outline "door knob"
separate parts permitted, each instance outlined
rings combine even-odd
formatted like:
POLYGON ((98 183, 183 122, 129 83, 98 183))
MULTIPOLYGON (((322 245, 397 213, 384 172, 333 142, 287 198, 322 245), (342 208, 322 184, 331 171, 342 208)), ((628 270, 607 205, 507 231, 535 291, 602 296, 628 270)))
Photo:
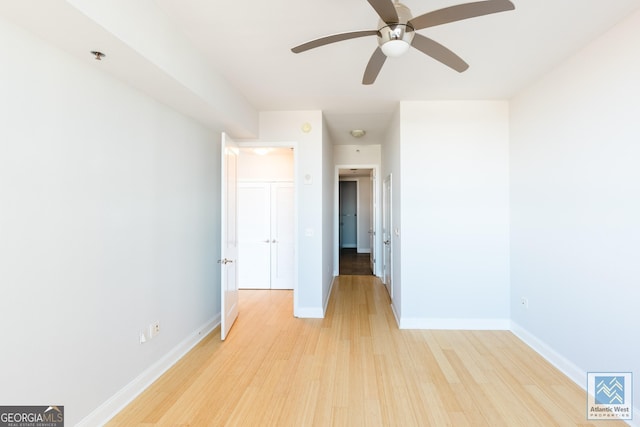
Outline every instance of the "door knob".
POLYGON ((220 265, 221 264, 225 265, 229 263, 233 263, 233 260, 230 260, 225 258, 217 261, 220 265))
POLYGON ((390 240, 386 240, 383 242, 385 245, 389 245, 390 244, 390 240))

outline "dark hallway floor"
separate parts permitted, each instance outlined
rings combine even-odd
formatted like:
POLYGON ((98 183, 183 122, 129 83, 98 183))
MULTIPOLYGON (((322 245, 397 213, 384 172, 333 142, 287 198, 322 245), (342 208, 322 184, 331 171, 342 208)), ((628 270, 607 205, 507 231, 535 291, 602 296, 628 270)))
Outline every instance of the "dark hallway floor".
POLYGON ((340 248, 339 271, 339 275, 372 275, 372 272, 370 262, 370 253, 357 253, 356 248, 340 248))

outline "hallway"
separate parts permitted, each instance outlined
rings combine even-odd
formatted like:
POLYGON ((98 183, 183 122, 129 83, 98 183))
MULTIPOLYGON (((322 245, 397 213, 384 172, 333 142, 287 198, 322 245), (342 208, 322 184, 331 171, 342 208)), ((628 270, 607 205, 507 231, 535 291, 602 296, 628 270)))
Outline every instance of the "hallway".
MULTIPOLYGON (((584 392, 508 331, 464 331, 398 330, 384 286, 373 276, 343 276, 336 279, 325 319, 297 319, 292 316, 292 291, 245 290, 240 293, 240 315, 227 340, 221 343, 218 328, 107 425, 114 426, 185 425, 198 426, 238 425, 247 426, 510 426, 595 426, 585 421, 586 400, 584 392)), ((597 427, 622 426, 621 422, 599 421, 597 427)))

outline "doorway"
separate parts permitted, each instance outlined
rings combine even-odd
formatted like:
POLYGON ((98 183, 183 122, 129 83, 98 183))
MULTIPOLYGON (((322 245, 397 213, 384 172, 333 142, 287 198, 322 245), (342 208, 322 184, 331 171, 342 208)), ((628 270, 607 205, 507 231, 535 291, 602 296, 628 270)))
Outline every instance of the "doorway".
POLYGON ((377 166, 371 165, 357 166, 336 166, 336 206, 335 229, 336 235, 335 258, 335 275, 377 275, 376 269, 377 265, 376 261, 377 247, 378 243, 376 233, 378 228, 377 219, 377 187, 376 176, 377 166))
POLYGON ((296 264, 297 236, 298 189, 295 182, 296 170, 296 153, 295 146, 288 144, 278 144, 240 143, 237 174, 238 188, 238 287, 242 290, 252 289, 293 291, 293 302, 292 313, 296 313, 297 295, 297 268, 296 264))
POLYGON ((358 235, 357 218, 358 212, 358 180, 354 179, 341 179, 339 183, 339 214, 340 218, 339 227, 339 241, 340 249, 355 249, 357 252, 358 235))

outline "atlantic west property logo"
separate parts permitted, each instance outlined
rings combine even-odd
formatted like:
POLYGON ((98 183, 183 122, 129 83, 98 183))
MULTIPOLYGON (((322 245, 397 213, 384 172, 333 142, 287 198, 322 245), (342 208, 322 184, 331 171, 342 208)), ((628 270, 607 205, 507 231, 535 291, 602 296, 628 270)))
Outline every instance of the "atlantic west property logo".
POLYGON ((595 402, 598 404, 624 404, 625 398, 625 377, 609 376, 595 376, 596 389, 595 402))
POLYGON ((588 397, 587 419, 612 419, 631 420, 633 415, 632 382, 632 373, 588 373, 588 383, 587 385, 588 397))

